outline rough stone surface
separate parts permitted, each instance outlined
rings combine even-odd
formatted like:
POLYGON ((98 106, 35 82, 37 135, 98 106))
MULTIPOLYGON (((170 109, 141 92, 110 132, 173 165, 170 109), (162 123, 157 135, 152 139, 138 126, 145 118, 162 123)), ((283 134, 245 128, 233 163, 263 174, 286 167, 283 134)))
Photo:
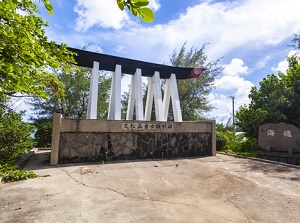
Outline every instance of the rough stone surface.
MULTIPOLYGON (((52 149, 58 153, 51 153, 51 160, 56 160, 60 163, 74 162, 119 160, 134 159, 167 158, 215 155, 216 155, 216 129, 214 120, 206 121, 184 122, 139 121, 135 120, 99 120, 61 119, 59 130, 59 148, 52 149)), ((51 162, 52 166, 58 163, 51 162)))
POLYGON ((300 153, 300 129, 292 125, 284 123, 280 123, 276 124, 269 123, 264 125, 260 126, 259 131, 259 136, 258 140, 259 142, 259 146, 264 150, 271 152, 283 152, 296 153, 300 153))
POLYGON ((126 133, 60 133, 59 162, 62 163, 72 162, 97 161, 119 160, 130 159, 172 158, 181 157, 204 156, 211 155, 212 141, 212 133, 178 133, 140 132, 130 132, 126 133))

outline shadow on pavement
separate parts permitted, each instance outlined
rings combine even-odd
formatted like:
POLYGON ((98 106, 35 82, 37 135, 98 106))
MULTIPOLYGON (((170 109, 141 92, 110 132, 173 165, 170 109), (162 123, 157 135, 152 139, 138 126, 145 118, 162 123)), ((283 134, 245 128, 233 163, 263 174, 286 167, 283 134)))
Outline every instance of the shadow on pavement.
POLYGON ((56 166, 50 166, 50 164, 51 150, 42 150, 33 154, 28 160, 25 165, 22 169, 27 170, 34 170, 63 167, 74 166, 83 166, 81 165, 89 166, 105 164, 106 165, 121 163, 131 163, 138 162, 165 161, 169 161, 174 160, 174 161, 178 160, 193 159, 200 159, 210 157, 210 156, 189 157, 171 158, 150 159, 144 159, 124 160, 118 160, 110 161, 106 163, 100 162, 77 163, 73 163, 59 164, 56 166))
POLYGON ((297 169, 299 169, 299 167, 295 166, 295 167, 284 165, 286 164, 280 163, 274 163, 266 162, 263 160, 257 160, 245 159, 241 159, 241 160, 237 162, 242 165, 250 171, 260 171, 267 175, 270 175, 276 173, 290 173, 297 169))

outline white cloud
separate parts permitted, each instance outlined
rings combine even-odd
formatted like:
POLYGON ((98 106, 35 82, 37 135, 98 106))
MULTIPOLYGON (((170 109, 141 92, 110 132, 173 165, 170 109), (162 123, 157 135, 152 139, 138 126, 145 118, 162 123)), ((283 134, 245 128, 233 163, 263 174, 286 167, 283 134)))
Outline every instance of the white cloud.
POLYGON ((149 3, 149 5, 148 5, 154 12, 158 11, 161 6, 161 5, 159 1, 160 0, 150 0, 149 3))
POLYGON ((285 60, 279 62, 277 67, 275 68, 271 68, 272 71, 276 73, 276 72, 281 71, 279 72, 283 72, 285 73, 288 67, 288 62, 285 60))
POLYGON ((213 118, 217 120, 219 122, 226 122, 231 115, 230 115, 232 112, 232 99, 222 94, 214 93, 216 94, 210 94, 209 100, 214 107, 215 109, 212 110, 209 115, 209 118, 213 118))
MULTIPOLYGON (((246 92, 254 85, 251 82, 246 80, 242 77, 239 76, 244 75, 249 72, 249 68, 244 64, 243 60, 237 58, 233 58, 235 59, 232 59, 230 64, 224 66, 223 74, 224 74, 222 77, 217 79, 215 83, 215 86, 219 89, 229 90, 230 89, 237 89, 235 90, 242 89, 246 92)), ((243 92, 240 90, 237 92, 243 92)), ((243 93, 238 93, 241 94, 243 93)))
MULTIPOLYGON (((204 42, 210 42, 206 51, 210 59, 215 59, 228 54, 234 49, 241 48, 259 49, 265 45, 276 44, 291 36, 291 34, 300 32, 300 28, 298 24, 300 17, 298 10, 300 6, 300 1, 286 0, 287 1, 273 0, 271 7, 269 1, 265 0, 260 1, 254 0, 245 0, 241 2, 236 2, 202 3, 189 8, 177 18, 165 24, 161 24, 150 27, 138 26, 120 30, 106 35, 110 35, 110 41, 117 44, 121 43, 127 53, 134 54, 136 58, 150 58, 157 61, 164 62, 175 48, 179 48, 187 40, 187 47, 195 46, 200 48, 204 42)), ((97 19, 101 13, 86 13, 85 26, 78 26, 82 29, 86 29, 97 24, 97 19)), ((120 19, 115 27, 121 27, 120 19)), ((257 66, 264 66, 263 62, 257 66)), ((120 10, 113 5, 116 11, 120 10)), ((92 10, 98 7, 92 6, 92 10)), ((97 0, 91 2, 97 2, 101 6, 97 0)), ((103 34, 99 33, 96 37, 103 34)), ((81 3, 86 5, 88 3, 81 3)), ((84 2, 90 2, 90 0, 84 2)))
MULTIPOLYGON (((109 28, 120 29, 125 26, 129 26, 135 24, 130 19, 128 10, 126 7, 122 12, 118 7, 115 0, 78 0, 73 10, 78 14, 78 18, 76 19, 76 23, 75 27, 77 31, 86 31, 94 26, 105 28, 109 28)), ((153 10, 155 12, 160 8, 160 4, 158 0, 151 0, 149 5, 153 10)))
POLYGON ((226 75, 231 76, 241 75, 246 74, 249 72, 249 68, 244 64, 243 60, 236 58, 235 58, 231 60, 231 63, 225 66, 224 67, 223 73, 226 75))
POLYGON ((260 69, 266 67, 266 65, 272 58, 271 56, 267 55, 265 55, 262 60, 258 61, 255 65, 255 69, 260 69))
MULTIPOLYGON (((273 67, 273 68, 270 69, 274 72, 278 72, 279 71, 285 73, 288 68, 288 61, 286 59, 285 57, 285 59, 279 62, 276 68, 273 67)), ((288 57, 295 55, 300 53, 300 51, 292 50, 288 53, 288 57)))
MULTIPOLYGON (((175 19, 164 24, 159 24, 152 26, 145 26, 131 21, 128 12, 121 12, 116 5, 115 1, 109 0, 93 1, 95 0, 78 0, 75 8, 78 14, 75 27, 77 31, 86 31, 94 26, 118 29, 117 31, 113 30, 106 30, 105 33, 101 30, 94 30, 87 35, 78 33, 73 36, 81 41, 101 43, 107 45, 108 43, 118 47, 113 47, 117 52, 121 52, 128 57, 159 63, 169 61, 169 55, 175 48, 179 49, 184 42, 187 41, 187 47, 194 46, 200 48, 205 41, 210 43, 207 47, 206 52, 210 61, 220 57, 225 56, 236 49, 259 49, 266 45, 277 44, 293 34, 300 32, 300 26, 297 25, 300 20, 300 14, 297 9, 300 8, 300 1, 288 0, 284 1, 278 0, 272 0, 272 6, 268 0, 263 0, 259 1, 255 0, 231 1, 213 3, 213 1, 203 3, 187 8, 185 12, 181 14, 175 19)), ((264 67, 266 63, 270 58, 259 62, 254 69, 264 67)), ((160 6, 159 1, 151 1, 152 7, 158 10, 160 6)))
POLYGON ((210 54, 217 55, 217 57, 224 55, 233 49, 244 45, 254 43, 254 47, 260 47, 265 44, 276 44, 292 34, 300 30, 298 23, 300 19, 300 14, 297 8, 300 8, 300 2, 292 0, 283 1, 279 0, 273 0, 270 6, 270 1, 266 0, 259 1, 255 0, 246 0, 242 1, 223 2, 212 4, 204 3, 188 8, 186 13, 181 14, 180 18, 170 23, 168 27, 178 32, 177 39, 183 41, 188 37, 192 45, 196 43, 207 41, 211 43, 209 50, 210 54))
MULTIPOLYGON (((205 51, 209 61, 223 56, 227 56, 234 51, 240 51, 245 57, 249 56, 247 50, 258 50, 270 45, 275 46, 295 33, 300 33, 299 18, 300 1, 292 0, 259 0, 227 1, 221 2, 209 1, 203 2, 188 8, 176 18, 166 23, 147 26, 128 26, 124 28, 124 24, 130 24, 130 18, 127 13, 121 12, 112 0, 77 0, 78 17, 76 21, 76 28, 80 31, 85 31, 95 26, 113 28, 118 30, 94 31, 86 35, 76 33, 73 37, 76 43, 98 43, 102 46, 109 45, 118 55, 151 62, 163 63, 169 61, 169 56, 175 48, 179 49, 186 40, 187 48, 194 46, 200 48, 205 41, 210 43, 205 51)), ((216 83, 222 92, 214 95, 214 101, 221 113, 225 102, 229 104, 228 94, 237 96, 236 103, 249 103, 248 94, 253 85, 249 80, 251 71, 265 67, 272 58, 267 56, 250 68, 244 64, 241 59, 234 59, 224 69, 224 75, 216 83), (219 96, 221 101, 216 101, 219 96)), ((273 69, 283 69, 284 63, 278 67, 273 69)), ((62 35, 55 38, 63 39, 62 35)), ((154 2, 159 6, 159 1, 154 2)), ((268 54, 272 54, 272 50, 268 54)))
MULTIPOLYGON (((217 92, 212 92, 214 93, 210 94, 209 100, 211 104, 214 108, 210 113, 209 111, 209 118, 213 118, 217 120, 217 122, 221 122, 225 123, 229 120, 228 119, 232 117, 232 98, 225 94, 221 94, 217 92)), ((238 93, 234 92, 231 96, 235 96, 234 101, 235 113, 239 108, 241 106, 246 105, 250 103, 250 99, 248 97, 249 92, 245 92, 241 95, 238 93)))
POLYGON ((87 44, 89 45, 85 46, 85 50, 91 51, 92 52, 103 53, 103 51, 99 45, 95 44, 87 44))
POLYGON ((121 11, 117 6, 115 1, 111 0, 78 0, 73 10, 78 14, 78 18, 76 20, 76 31, 86 31, 90 28, 94 26, 98 26, 106 28, 111 28, 118 29, 122 28, 125 23, 129 21, 129 18, 126 11, 121 11))
POLYGON ((254 85, 249 81, 240 76, 247 74, 249 72, 249 68, 244 64, 243 60, 236 58, 232 59, 230 64, 224 66, 223 76, 215 81, 215 86, 216 84, 217 89, 212 92, 210 96, 209 100, 211 104, 215 109, 210 112, 210 116, 216 118, 218 122, 226 122, 231 115, 232 111, 232 100, 229 96, 235 96, 235 106, 237 110, 241 105, 247 104, 251 101, 248 97, 251 89, 254 85))

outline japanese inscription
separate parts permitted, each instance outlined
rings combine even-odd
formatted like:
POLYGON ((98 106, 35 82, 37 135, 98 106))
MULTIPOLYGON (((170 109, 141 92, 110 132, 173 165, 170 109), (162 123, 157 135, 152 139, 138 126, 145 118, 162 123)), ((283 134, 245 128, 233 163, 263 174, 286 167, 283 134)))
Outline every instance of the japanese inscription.
MULTIPOLYGON (((284 130, 283 132, 283 136, 286 137, 287 137, 291 138, 292 136, 291 131, 289 130, 284 130)), ((275 135, 275 131, 271 129, 268 129, 267 132, 267 136, 274 137, 275 135)))
POLYGON ((270 129, 268 129, 267 132, 267 136, 269 136, 274 137, 275 135, 275 131, 270 129))
POLYGON ((158 124, 136 123, 122 123, 122 130, 155 130, 173 130, 173 124, 168 123, 164 124, 160 123, 158 124))
POLYGON ((290 130, 287 130, 283 132, 284 137, 290 137, 291 138, 292 137, 291 132, 290 130))

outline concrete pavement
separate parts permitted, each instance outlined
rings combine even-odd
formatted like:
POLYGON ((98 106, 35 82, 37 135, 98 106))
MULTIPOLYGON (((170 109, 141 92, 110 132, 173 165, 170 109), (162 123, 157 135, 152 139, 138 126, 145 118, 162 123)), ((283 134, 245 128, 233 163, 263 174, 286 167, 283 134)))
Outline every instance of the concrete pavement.
POLYGON ((116 222, 232 222, 299 222, 300 216, 300 169, 281 165, 217 154, 217 156, 191 159, 139 161, 99 164, 61 165, 52 167, 44 163, 50 161, 47 153, 37 153, 25 167, 44 177, 14 183, 0 184, 0 222, 6 223, 19 222, 116 222))

